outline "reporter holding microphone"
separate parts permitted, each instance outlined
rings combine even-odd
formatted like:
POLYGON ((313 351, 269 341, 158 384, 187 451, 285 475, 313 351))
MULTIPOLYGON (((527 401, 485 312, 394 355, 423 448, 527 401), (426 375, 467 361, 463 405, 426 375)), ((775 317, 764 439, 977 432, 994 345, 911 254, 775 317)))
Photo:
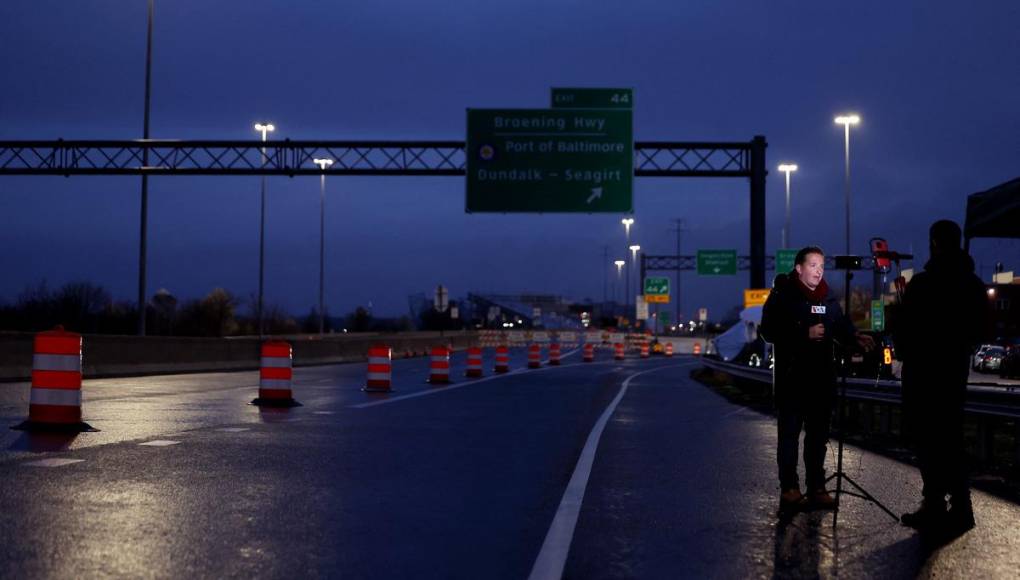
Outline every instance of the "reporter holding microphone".
POLYGON ((858 333, 842 310, 837 299, 824 279, 825 255, 819 247, 809 245, 797 253, 793 272, 778 275, 764 307, 759 333, 774 348, 774 395, 778 419, 777 459, 781 492, 780 510, 806 508, 832 509, 837 502, 825 489, 824 461, 836 391, 839 350, 855 345, 869 351, 875 346, 871 337, 858 333), (799 438, 802 428, 805 432, 804 451, 806 494, 800 491, 798 469, 799 438))

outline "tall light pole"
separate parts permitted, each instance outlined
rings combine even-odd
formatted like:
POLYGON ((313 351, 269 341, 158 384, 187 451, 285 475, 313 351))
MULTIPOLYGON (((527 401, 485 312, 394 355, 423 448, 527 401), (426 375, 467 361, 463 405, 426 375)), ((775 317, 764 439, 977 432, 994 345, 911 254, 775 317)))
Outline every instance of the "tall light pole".
POLYGON ((857 125, 860 121, 860 117, 855 114, 836 116, 833 122, 844 126, 845 142, 845 181, 844 185, 845 195, 845 254, 851 255, 851 241, 850 210, 851 206, 850 173, 850 129, 851 125, 857 125))
POLYGON ((797 171, 798 167, 796 164, 786 163, 778 165, 778 171, 785 173, 786 194, 785 219, 785 224, 782 233, 782 249, 789 249, 789 235, 791 223, 791 200, 790 193, 791 173, 797 171))
MULTIPOLYGON (((258 300, 257 309, 259 337, 263 337, 264 333, 263 299, 264 295, 264 244, 265 222, 266 196, 266 178, 263 174, 261 178, 261 200, 260 223, 259 262, 259 269, 258 300)), ((262 143, 265 143, 269 132, 273 132, 276 128, 270 123, 256 123, 253 128, 261 134, 262 143)), ((266 150, 263 146, 261 150, 262 158, 262 164, 265 165, 266 159, 266 150)))
POLYGON ((325 170, 334 163, 334 160, 329 158, 314 158, 313 163, 317 165, 323 173, 320 177, 320 251, 319 294, 319 333, 321 336, 324 332, 324 251, 325 194, 325 170))
MULTIPOLYGON (((147 174, 143 173, 141 187, 140 222, 139 276, 138 285, 138 311, 137 334, 143 337, 146 333, 146 283, 147 261, 147 225, 148 183, 147 174)), ((143 127, 143 139, 148 140, 150 136, 151 63, 154 10, 154 0, 149 0, 148 6, 144 102, 143 127)), ((142 151, 142 165, 147 168, 149 164, 149 151, 146 146, 142 151)))
MULTIPOLYGON (((622 277, 622 269, 626 263, 624 260, 616 260, 612 263, 617 266, 617 273, 618 275, 617 280, 617 284, 614 284, 614 288, 616 287, 622 277)), ((614 289, 614 299, 616 294, 614 289)))
MULTIPOLYGON (((630 247, 630 230, 635 221, 633 217, 626 217, 621 219, 621 223, 625 229, 625 247, 630 247)), ((629 297, 630 293, 630 280, 631 274, 628 272, 625 285, 624 305, 629 305, 630 301, 629 297)))
MULTIPOLYGON (((629 304, 630 298, 629 279, 635 275, 634 272, 636 269, 636 256, 641 247, 637 244, 628 246, 628 248, 631 252, 631 272, 628 276, 628 296, 627 303, 629 304)), ((638 285, 641 283, 638 279, 637 283, 638 285)))

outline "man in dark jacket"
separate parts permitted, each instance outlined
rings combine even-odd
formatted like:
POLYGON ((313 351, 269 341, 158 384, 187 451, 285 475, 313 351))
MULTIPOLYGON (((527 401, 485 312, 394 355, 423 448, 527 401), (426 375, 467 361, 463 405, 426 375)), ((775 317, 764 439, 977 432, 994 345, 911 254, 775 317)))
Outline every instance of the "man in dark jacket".
POLYGON ((774 346, 774 394, 778 415, 778 436, 777 459, 781 489, 780 509, 788 509, 808 505, 821 508, 833 508, 836 502, 825 489, 824 461, 829 434, 829 426, 836 393, 837 364, 840 352, 856 344, 869 350, 874 344, 871 338, 856 331, 824 279, 824 254, 819 247, 806 247, 797 253, 793 272, 778 275, 764 307, 759 334, 774 346), (805 432, 804 456, 807 497, 801 494, 797 470, 799 439, 802 428, 805 432))
POLYGON ((904 524, 921 530, 962 532, 974 526, 966 469, 963 441, 963 419, 971 352, 981 341, 987 329, 987 298, 983 282, 975 275, 973 260, 960 247, 961 231, 957 223, 942 219, 930 227, 930 258, 922 272, 915 275, 907 286, 892 322, 893 336, 898 358, 902 360, 902 401, 907 434, 914 444, 923 482, 923 499, 920 509, 901 518, 904 524))

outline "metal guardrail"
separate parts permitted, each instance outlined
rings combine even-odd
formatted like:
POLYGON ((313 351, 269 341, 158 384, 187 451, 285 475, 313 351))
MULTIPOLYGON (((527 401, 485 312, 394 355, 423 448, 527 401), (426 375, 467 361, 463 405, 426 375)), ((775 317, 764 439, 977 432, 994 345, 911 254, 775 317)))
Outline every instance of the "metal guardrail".
MULTIPOLYGON (((1008 385, 980 382, 982 383, 969 383, 965 411, 970 414, 992 416, 1020 419, 1020 385, 1008 385)), ((849 378, 847 382, 847 395, 849 399, 877 401, 892 405, 901 404, 900 380, 884 380, 849 378)), ((706 367, 738 377, 759 382, 772 383, 772 370, 745 366, 710 358, 702 358, 701 362, 706 367)))

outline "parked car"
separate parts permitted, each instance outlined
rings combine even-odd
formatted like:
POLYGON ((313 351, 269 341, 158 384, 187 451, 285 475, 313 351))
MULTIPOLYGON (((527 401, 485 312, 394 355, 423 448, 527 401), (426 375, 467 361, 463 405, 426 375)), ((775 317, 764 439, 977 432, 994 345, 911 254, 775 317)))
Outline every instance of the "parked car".
POLYGON ((972 370, 979 370, 984 352, 996 345, 986 344, 980 346, 975 352, 972 357, 972 370))
POLYGON ((977 370, 980 372, 989 372, 999 370, 1002 361, 1005 354, 1005 348, 1000 346, 993 346, 984 351, 977 370))
POLYGON ((1000 377, 1005 379, 1020 378, 1020 345, 1012 345, 1006 347, 1006 352, 1000 364, 999 369, 1000 377))

